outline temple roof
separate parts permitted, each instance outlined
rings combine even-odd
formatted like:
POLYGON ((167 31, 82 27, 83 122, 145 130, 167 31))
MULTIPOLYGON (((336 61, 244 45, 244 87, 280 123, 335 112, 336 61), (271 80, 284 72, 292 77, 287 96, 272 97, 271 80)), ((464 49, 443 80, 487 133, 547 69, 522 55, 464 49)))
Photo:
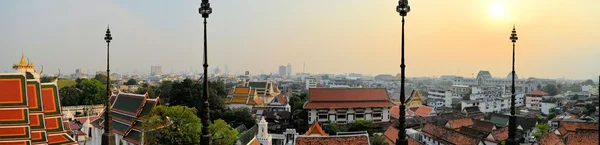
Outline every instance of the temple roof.
POLYGON ((315 122, 309 129, 305 134, 305 135, 310 136, 314 135, 321 136, 328 136, 323 130, 319 124, 318 122, 315 122))

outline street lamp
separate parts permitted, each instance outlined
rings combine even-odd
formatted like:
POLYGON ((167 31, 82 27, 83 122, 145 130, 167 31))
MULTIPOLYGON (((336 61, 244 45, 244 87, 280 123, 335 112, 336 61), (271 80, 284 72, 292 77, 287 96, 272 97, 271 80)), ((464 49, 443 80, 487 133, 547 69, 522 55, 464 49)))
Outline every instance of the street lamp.
POLYGON ((515 46, 516 42, 518 39, 515 27, 514 25, 513 28, 510 39, 512 41, 513 45, 512 62, 512 77, 511 98, 511 107, 510 111, 511 115, 509 117, 509 134, 508 132, 509 137, 507 141, 507 145, 518 145, 518 141, 516 137, 517 127, 516 128, 515 103, 515 46))
POLYGON ((396 140, 396 145, 408 145, 408 142, 406 134, 405 119, 405 86, 405 74, 404 53, 404 28, 405 22, 404 18, 410 10, 410 6, 408 4, 408 0, 399 0, 398 5, 395 10, 402 16, 402 23, 401 50, 401 66, 400 64, 401 70, 401 86, 400 99, 401 103, 399 109, 400 109, 399 114, 400 112, 399 119, 399 130, 398 137, 396 140))
POLYGON ((203 97, 201 97, 200 101, 201 107, 199 110, 201 120, 203 125, 202 130, 202 137, 201 144, 204 145, 210 145, 211 139, 211 135, 209 131, 209 123, 210 125, 209 117, 209 113, 208 111, 209 107, 208 96, 209 98, 208 87, 208 82, 207 78, 208 78, 207 72, 208 73, 207 69, 208 65, 207 60, 207 24, 206 20, 212 12, 212 8, 210 6, 209 0, 202 0, 201 7, 199 8, 199 12, 202 16, 204 20, 203 25, 204 23, 204 62, 203 66, 204 70, 203 83, 203 97))
POLYGON ((110 80, 109 59, 109 49, 112 38, 110 31, 111 30, 107 27, 106 33, 104 39, 106 41, 107 45, 107 57, 106 84, 106 88, 107 96, 108 96, 105 101, 104 120, 104 132, 102 136, 102 145, 114 145, 114 134, 110 131, 112 131, 111 124, 112 118, 111 120, 110 106, 109 99, 111 95, 110 88, 110 80))

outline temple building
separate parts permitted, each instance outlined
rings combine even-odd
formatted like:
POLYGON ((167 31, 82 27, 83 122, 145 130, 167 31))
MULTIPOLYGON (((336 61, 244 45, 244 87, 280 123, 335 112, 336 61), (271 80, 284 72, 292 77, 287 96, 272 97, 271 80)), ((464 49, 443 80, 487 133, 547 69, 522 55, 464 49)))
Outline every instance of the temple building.
POLYGON ((370 120, 376 123, 381 123, 386 124, 390 122, 390 117, 389 110, 393 105, 388 96, 386 89, 380 88, 309 88, 308 101, 303 107, 309 112, 308 119, 308 123, 312 124, 316 122, 325 122, 329 121, 341 124, 351 123, 355 120, 370 120))
MULTIPOLYGON (((112 116, 112 131, 115 136, 115 144, 120 145, 143 145, 144 142, 142 137, 143 133, 141 128, 143 120, 142 116, 149 114, 154 107, 159 104, 159 98, 150 99, 147 93, 145 94, 134 94, 119 92, 110 96, 110 101, 111 105, 110 112, 112 116)), ((91 144, 101 144, 102 135, 104 132, 104 112, 103 112, 100 117, 92 122, 91 123, 94 127, 92 128, 90 140, 91 144)))
POLYGON ((422 97, 421 96, 418 90, 419 89, 414 89, 411 94, 411 96, 407 99, 405 104, 406 106, 406 108, 411 108, 423 106, 423 104, 426 104, 422 97))
POLYGON ((40 83, 41 71, 39 74, 35 69, 33 63, 27 63, 23 54, 20 63, 12 66, 19 73, 8 73, 0 74, 0 115, 0 144, 22 145, 55 144, 74 145, 78 143, 68 135, 62 117, 62 113, 58 91, 57 80, 49 83, 40 83))
POLYGON ((287 103, 288 99, 285 95, 283 95, 276 85, 270 81, 258 81, 252 82, 252 81, 244 84, 244 86, 240 86, 230 89, 228 96, 225 100, 225 104, 231 108, 248 108, 253 110, 253 112, 260 112, 283 111, 291 111, 291 106, 287 103))

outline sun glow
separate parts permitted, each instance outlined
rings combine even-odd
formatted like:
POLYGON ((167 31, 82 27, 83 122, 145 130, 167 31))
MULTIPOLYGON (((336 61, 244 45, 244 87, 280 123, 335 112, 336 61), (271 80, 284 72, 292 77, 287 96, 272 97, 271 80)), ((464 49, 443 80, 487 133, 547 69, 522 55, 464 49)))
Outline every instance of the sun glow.
POLYGON ((492 4, 491 2, 488 9, 491 16, 498 19, 505 19, 506 15, 505 5, 499 2, 493 2, 492 4))

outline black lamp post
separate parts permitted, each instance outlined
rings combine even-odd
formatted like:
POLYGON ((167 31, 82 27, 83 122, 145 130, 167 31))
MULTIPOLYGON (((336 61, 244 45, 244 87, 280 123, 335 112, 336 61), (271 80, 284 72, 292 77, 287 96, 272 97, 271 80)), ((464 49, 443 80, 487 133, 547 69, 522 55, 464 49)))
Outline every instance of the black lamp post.
POLYGON ((109 99, 111 95, 110 88, 110 80, 109 59, 109 49, 112 38, 110 31, 111 30, 107 27, 106 33, 104 39, 106 41, 107 45, 107 60, 106 81, 106 85, 107 97, 105 102, 104 119, 104 132, 102 136, 102 145, 114 145, 115 143, 114 135, 112 132, 111 124, 112 118, 111 120, 110 105, 110 99, 109 99))
POLYGON ((400 112, 399 119, 399 130, 398 137, 396 140, 396 145, 408 145, 407 134, 406 136, 405 117, 405 85, 405 74, 404 53, 404 26, 405 22, 404 18, 410 10, 410 6, 408 4, 408 0, 399 0, 398 5, 395 10, 402 16, 402 26, 401 55, 401 86, 400 99, 401 103, 399 109, 400 109, 399 114, 400 112))
POLYGON ((202 108, 200 109, 199 110, 201 120, 203 125, 202 130, 202 137, 201 144, 204 145, 210 145, 211 141, 211 135, 209 131, 209 123, 210 125, 209 117, 209 113, 208 111, 209 107, 208 96, 209 98, 208 87, 208 79, 207 81, 208 76, 207 73, 208 73, 207 69, 208 65, 207 60, 207 31, 206 24, 207 24, 206 20, 212 12, 212 8, 210 6, 209 0, 202 0, 201 7, 199 8, 199 12, 202 16, 204 20, 203 25, 204 23, 204 62, 203 66, 204 70, 203 83, 203 97, 201 97, 200 102, 202 108))
POLYGON ((519 145, 518 140, 516 137, 517 128, 516 124, 516 120, 515 111, 516 111, 515 106, 515 46, 516 42, 518 39, 516 31, 514 25, 513 28, 510 39, 511 40, 513 44, 512 63, 512 77, 511 98, 511 107, 510 112, 511 114, 509 118, 509 134, 508 132, 509 137, 507 141, 507 145, 519 145))

